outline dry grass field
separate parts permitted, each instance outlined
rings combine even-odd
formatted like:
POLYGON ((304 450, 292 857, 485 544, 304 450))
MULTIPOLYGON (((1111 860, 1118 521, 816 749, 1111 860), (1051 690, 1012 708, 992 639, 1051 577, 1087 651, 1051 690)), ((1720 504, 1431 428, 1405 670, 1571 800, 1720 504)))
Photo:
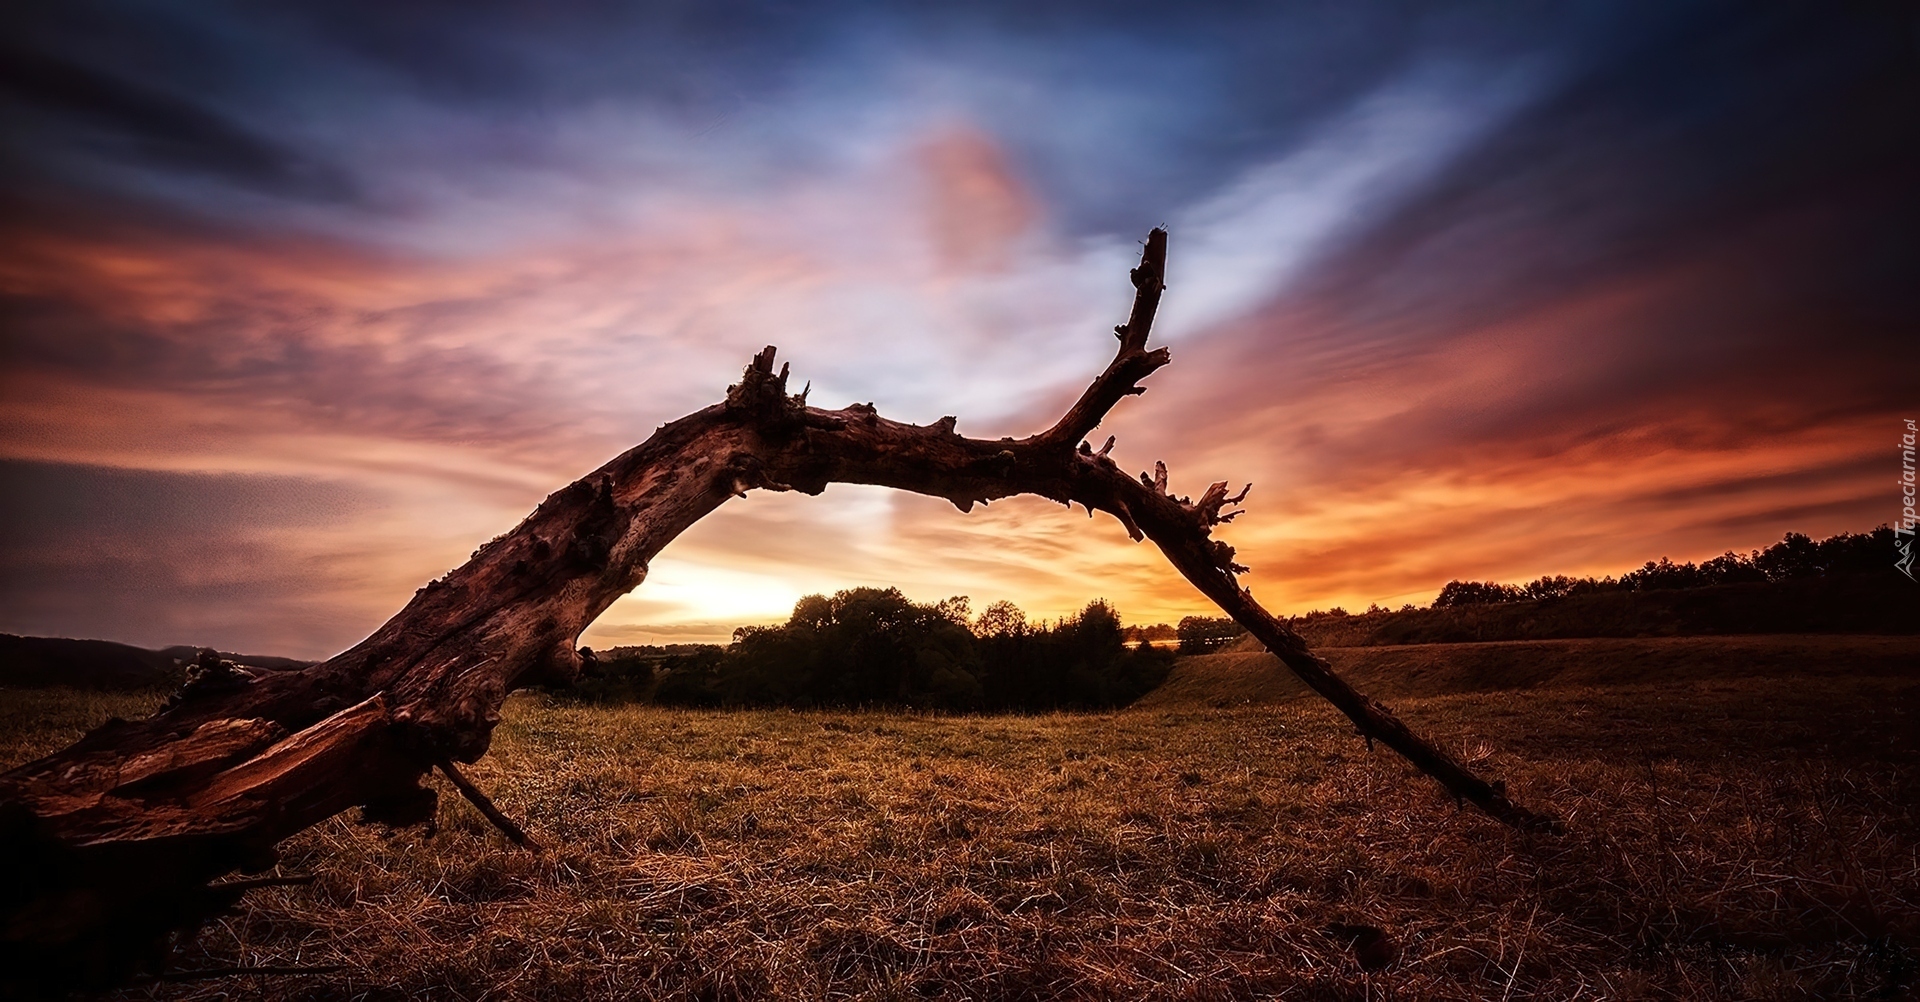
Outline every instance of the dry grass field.
MULTIPOLYGON (((1920 648, 1870 654, 1836 641, 1823 667, 1748 651, 1746 677, 1662 671, 1602 686, 1584 669, 1528 688, 1396 698, 1400 712, 1571 825, 1565 837, 1515 834, 1453 804, 1388 751, 1371 752, 1332 711, 1312 699, 1215 708, 1208 694, 1110 714, 991 717, 584 707, 516 696, 488 757, 468 773, 549 847, 542 855, 515 849, 447 789, 437 832, 388 832, 337 819, 290 842, 281 871, 315 875, 313 885, 261 890, 178 958, 184 971, 254 965, 336 969, 316 973, 155 982, 122 993, 124 999, 923 999, 1825 999, 1909 997, 1915 983, 1920 887, 1920 648)), ((55 748, 107 714, 139 712, 140 697, 18 692, 0 694, 0 766, 55 748)))

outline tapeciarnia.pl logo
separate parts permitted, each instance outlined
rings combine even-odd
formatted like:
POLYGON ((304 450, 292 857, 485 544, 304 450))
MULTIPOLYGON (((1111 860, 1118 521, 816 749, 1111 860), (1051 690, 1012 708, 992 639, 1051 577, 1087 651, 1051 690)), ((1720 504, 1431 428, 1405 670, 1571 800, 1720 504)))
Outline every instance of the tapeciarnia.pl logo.
POLYGON ((1913 549, 1916 519, 1915 504, 1916 496, 1915 466, 1916 420, 1905 418, 1905 433, 1901 439, 1902 473, 1900 482, 1903 499, 1902 515, 1895 528, 1898 557, 1894 567, 1919 584, 1920 578, 1915 578, 1913 549))

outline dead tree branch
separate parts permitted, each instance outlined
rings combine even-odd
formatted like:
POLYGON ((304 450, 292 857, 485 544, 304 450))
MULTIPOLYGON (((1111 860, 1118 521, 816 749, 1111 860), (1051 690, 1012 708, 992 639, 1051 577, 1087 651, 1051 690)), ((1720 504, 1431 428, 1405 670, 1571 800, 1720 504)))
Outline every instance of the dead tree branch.
POLYGON ((549 497, 515 529, 480 548, 466 564, 420 589, 399 613, 359 645, 311 669, 189 687, 148 720, 110 721, 64 750, 0 776, 0 991, 111 985, 150 965, 173 932, 193 929, 231 901, 232 892, 210 893, 207 882, 236 870, 255 874, 273 866, 278 841, 354 806, 370 821, 402 826, 430 820, 437 800, 420 778, 436 765, 510 837, 526 837, 452 766, 484 755, 507 693, 533 683, 567 684, 579 671, 575 640, 613 601, 642 583, 652 557, 696 521, 752 488, 817 494, 833 482, 875 484, 948 499, 959 507, 1031 493, 1112 514, 1135 540, 1151 538, 1180 572, 1373 738, 1388 744, 1459 797, 1517 828, 1551 827, 1349 685, 1237 582, 1233 547, 1210 536, 1246 495, 1215 483, 1196 502, 1170 495, 1166 467, 1133 477, 1084 441, 1121 399, 1144 391, 1140 381, 1170 361, 1167 349, 1145 347, 1164 285, 1166 233, 1155 229, 1132 276, 1136 296, 1113 360, 1052 428, 1026 439, 980 440, 957 435, 952 417, 922 427, 883 419, 869 404, 824 411, 787 392, 787 368, 774 372, 774 347, 761 351, 721 402, 664 426, 646 441, 549 497))

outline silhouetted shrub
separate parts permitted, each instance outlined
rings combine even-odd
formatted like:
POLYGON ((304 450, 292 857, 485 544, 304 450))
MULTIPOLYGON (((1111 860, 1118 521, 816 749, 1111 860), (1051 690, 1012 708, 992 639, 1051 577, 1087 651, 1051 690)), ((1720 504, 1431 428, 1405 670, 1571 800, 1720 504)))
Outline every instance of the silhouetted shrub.
POLYGON ((1523 589, 1493 582, 1456 581, 1449 581, 1442 589, 1433 603, 1437 608, 1490 604, 1520 600, 1525 597, 1523 589))
POLYGON ((1177 628, 1180 654, 1193 654, 1210 652, 1219 648, 1243 635, 1246 631, 1230 618, 1189 616, 1180 621, 1177 628))
POLYGON ((1172 653, 1127 647, 1116 611, 1104 601, 1094 601, 1076 615, 1049 626, 1032 625, 1012 603, 995 603, 976 620, 967 620, 968 602, 961 596, 928 606, 914 603, 896 589, 858 588, 800 599, 786 625, 737 629, 732 646, 660 665, 653 698, 673 705, 838 706, 877 705, 958 711, 1026 711, 1123 706, 1159 684, 1171 668, 1172 653))
POLYGON ((784 626, 741 628, 720 666, 720 693, 731 704, 808 706, 880 704, 927 708, 972 709, 980 705, 979 661, 972 634, 955 618, 964 608, 964 600, 928 605, 914 604, 897 589, 855 588, 828 597, 816 595, 802 597, 784 626))
POLYGON ((726 649, 715 645, 687 645, 681 652, 669 655, 656 661, 657 682, 653 689, 653 698, 660 703, 684 706, 718 706, 722 701, 719 686, 721 665, 725 658, 726 649))
POLYGON ((1158 624, 1126 626, 1122 628, 1123 638, 1130 642, 1161 642, 1178 640, 1177 628, 1173 624, 1159 623, 1158 624))
POLYGON ((1116 610, 1103 600, 1094 600, 1079 613, 1049 627, 1025 625, 1018 629, 976 627, 982 666, 982 683, 986 709, 1033 711, 1074 708, 1087 709, 1126 705, 1160 683, 1171 668, 1173 653, 1144 645, 1128 648, 1116 610))

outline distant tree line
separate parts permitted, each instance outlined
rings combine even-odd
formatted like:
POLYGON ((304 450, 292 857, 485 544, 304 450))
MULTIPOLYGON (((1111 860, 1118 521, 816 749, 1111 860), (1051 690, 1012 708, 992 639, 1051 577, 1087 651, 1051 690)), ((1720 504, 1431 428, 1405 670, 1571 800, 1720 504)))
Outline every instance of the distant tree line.
POLYGON ((1245 635, 1247 631, 1228 617, 1187 616, 1180 620, 1177 626, 1165 623, 1127 626, 1122 629, 1123 637, 1128 641, 1138 643, 1143 642, 1156 646, 1175 646, 1180 654, 1206 653, 1215 650, 1245 635))
POLYGON ((590 659, 576 694, 592 699, 649 698, 664 705, 834 707, 877 705, 956 711, 1037 711, 1118 707, 1133 701, 1162 682, 1172 665, 1173 652, 1127 643, 1116 609, 1099 599, 1072 616, 1047 624, 1031 623, 1014 604, 998 601, 974 618, 965 596, 930 604, 913 603, 897 589, 857 588, 800 599, 785 625, 736 629, 732 645, 618 649, 590 659))
MULTIPOLYGON (((1731 552, 1697 563, 1676 563, 1665 557, 1616 577, 1545 576, 1524 584, 1453 580, 1444 585, 1429 609, 1439 611, 1559 599, 1587 595, 1664 592, 1727 585, 1762 586, 1795 582, 1828 591, 1820 582, 1903 584, 1892 569, 1895 535, 1888 526, 1865 533, 1843 533, 1817 541, 1802 533, 1789 533, 1773 546, 1743 554, 1731 552)), ((1360 618, 1375 623, 1398 619, 1409 625, 1427 610, 1408 603, 1396 611, 1374 606, 1356 615, 1339 606, 1289 617, 1289 622, 1317 643, 1361 643, 1379 637, 1400 636, 1395 630, 1344 626, 1343 621, 1360 618)), ((1189 616, 1175 626, 1164 624, 1126 627, 1127 638, 1158 642, 1177 639, 1180 655, 1212 652, 1246 634, 1244 630, 1228 618, 1189 616)), ((1421 619, 1421 637, 1451 635, 1434 631, 1432 621, 1421 619)), ((1580 633, 1579 623, 1562 624, 1580 633)))
POLYGON ((1778 544, 1742 555, 1730 551, 1700 563, 1675 563, 1664 557, 1615 578, 1545 576, 1523 585, 1454 580, 1446 583, 1434 601, 1434 609, 1540 600, 1603 592, 1641 592, 1699 588, 1726 584, 1767 583, 1874 575, 1891 576, 1894 533, 1890 527, 1882 526, 1868 533, 1842 533, 1817 542, 1801 533, 1788 533, 1778 544))
MULTIPOLYGON (((1124 706, 1163 681, 1176 654, 1207 654, 1246 634, 1225 617, 1186 616, 1176 624, 1121 626, 1114 607, 1097 599, 1075 615, 1050 623, 1033 623, 1013 604, 998 601, 974 617, 965 597, 918 605, 895 589, 860 588, 803 598, 783 626, 739 628, 732 644, 617 648, 590 659, 572 695, 593 700, 646 700, 681 706, 895 706, 962 711, 1036 711, 1124 706)), ((1354 615, 1338 607, 1288 619, 1316 647, 1541 638, 1771 632, 1912 632, 1910 584, 1892 570, 1894 533, 1884 526, 1867 533, 1844 533, 1819 541, 1795 532, 1766 549, 1679 564, 1663 558, 1616 577, 1545 576, 1523 585, 1454 580, 1446 584, 1430 607, 1372 608, 1354 615)))

